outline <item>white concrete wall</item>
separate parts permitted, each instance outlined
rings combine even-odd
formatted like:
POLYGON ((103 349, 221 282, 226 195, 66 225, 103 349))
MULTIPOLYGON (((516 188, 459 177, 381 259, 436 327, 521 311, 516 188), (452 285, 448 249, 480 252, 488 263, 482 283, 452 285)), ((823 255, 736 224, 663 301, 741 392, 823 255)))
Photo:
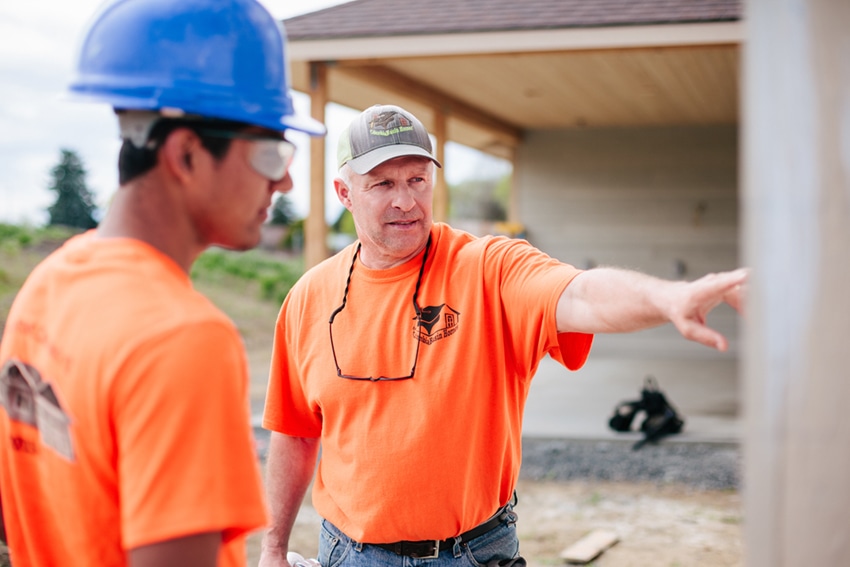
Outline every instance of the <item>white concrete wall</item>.
MULTIPOLYGON (((637 129, 607 129, 564 131, 536 131, 529 133, 521 149, 517 164, 520 218, 526 226, 529 240, 550 255, 579 267, 610 265, 631 268, 664 278, 693 280, 710 272, 732 269, 739 266, 738 145, 736 126, 722 126, 637 129)), ((598 337, 594 349, 594 355, 682 358, 736 358, 738 317, 730 308, 722 307, 708 320, 730 338, 730 352, 724 356, 681 339, 671 326, 630 335, 598 337)))

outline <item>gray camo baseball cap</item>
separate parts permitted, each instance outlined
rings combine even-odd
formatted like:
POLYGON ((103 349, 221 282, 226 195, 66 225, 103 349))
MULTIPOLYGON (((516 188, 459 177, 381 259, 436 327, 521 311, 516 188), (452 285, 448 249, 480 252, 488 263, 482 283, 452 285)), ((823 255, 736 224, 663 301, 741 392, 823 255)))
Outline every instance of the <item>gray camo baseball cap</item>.
POLYGON ((348 164, 354 172, 362 175, 367 173, 380 164, 393 158, 405 156, 422 156, 431 160, 440 168, 440 163, 434 156, 431 142, 427 131, 420 121, 410 113, 400 107, 392 105, 374 105, 364 111, 350 123, 340 137, 338 145, 338 167, 348 164))

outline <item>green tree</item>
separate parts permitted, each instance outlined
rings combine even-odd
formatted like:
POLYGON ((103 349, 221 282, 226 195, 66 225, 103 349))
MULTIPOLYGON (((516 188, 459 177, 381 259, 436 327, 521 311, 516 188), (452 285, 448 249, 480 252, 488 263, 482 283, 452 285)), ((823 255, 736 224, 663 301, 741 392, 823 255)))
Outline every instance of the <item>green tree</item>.
POLYGON ((269 224, 287 228, 285 235, 279 245, 282 249, 298 252, 302 251, 304 239, 304 220, 297 215, 291 200, 287 194, 278 194, 272 205, 269 224))
POLYGON ((54 204, 47 209, 49 214, 49 225, 62 225, 85 229, 97 227, 97 223, 94 219, 93 214, 96 210, 91 191, 86 186, 85 177, 86 173, 81 159, 75 151, 62 148, 60 162, 51 169, 51 183, 49 189, 57 194, 57 198, 54 204))
POLYGON ((288 196, 284 194, 279 194, 273 203, 269 223, 273 225, 279 225, 288 226, 293 224, 299 218, 296 214, 292 203, 288 196))
POLYGON ((338 233, 356 236, 356 230, 352 214, 348 209, 343 208, 338 218, 331 226, 331 231, 338 233))
POLYGON ((455 219, 472 219, 490 221, 504 221, 507 217, 507 206, 509 182, 509 176, 498 179, 470 179, 449 187, 450 197, 450 216, 455 219))

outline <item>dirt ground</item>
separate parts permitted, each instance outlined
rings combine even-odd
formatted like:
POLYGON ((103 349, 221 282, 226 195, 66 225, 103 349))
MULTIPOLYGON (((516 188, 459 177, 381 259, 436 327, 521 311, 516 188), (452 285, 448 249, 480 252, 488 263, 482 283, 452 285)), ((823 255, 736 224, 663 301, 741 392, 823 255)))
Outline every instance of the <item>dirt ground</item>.
MULTIPOLYGON (((733 567, 743 566, 741 500, 738 491, 714 491, 696 490, 685 486, 630 483, 581 482, 537 482, 522 480, 518 487, 519 502, 516 506, 521 553, 530 566, 568 565, 559 555, 563 550, 592 530, 601 529, 613 531, 620 540, 587 565, 598 567, 733 567)), ((290 547, 303 555, 315 557, 320 518, 310 505, 308 497, 296 523, 290 547)), ((259 534, 249 539, 249 565, 256 566, 259 554, 259 534)))

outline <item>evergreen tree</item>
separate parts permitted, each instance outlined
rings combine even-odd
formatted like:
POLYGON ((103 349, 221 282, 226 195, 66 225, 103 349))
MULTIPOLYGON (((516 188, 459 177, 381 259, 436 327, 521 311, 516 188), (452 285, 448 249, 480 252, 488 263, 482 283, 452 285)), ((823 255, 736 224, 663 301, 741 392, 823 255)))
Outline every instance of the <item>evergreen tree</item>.
POLYGON ((356 230, 352 214, 348 209, 343 208, 338 218, 331 226, 333 232, 351 235, 356 235, 356 230))
POLYGON ((456 219, 472 219, 488 221, 504 221, 507 217, 507 206, 509 182, 509 175, 499 179, 470 179, 449 187, 450 197, 450 217, 456 219))
POLYGON ((271 216, 269 223, 273 225, 279 225, 288 226, 294 223, 297 219, 292 203, 288 196, 284 194, 279 194, 272 205, 271 216))
POLYGON ((93 216, 96 209, 91 191, 87 187, 85 181, 85 171, 81 159, 75 151, 62 148, 60 163, 52 168, 51 173, 52 182, 49 189, 57 193, 57 198, 54 204, 47 209, 50 217, 48 225, 62 225, 85 229, 93 228, 98 225, 93 216))

